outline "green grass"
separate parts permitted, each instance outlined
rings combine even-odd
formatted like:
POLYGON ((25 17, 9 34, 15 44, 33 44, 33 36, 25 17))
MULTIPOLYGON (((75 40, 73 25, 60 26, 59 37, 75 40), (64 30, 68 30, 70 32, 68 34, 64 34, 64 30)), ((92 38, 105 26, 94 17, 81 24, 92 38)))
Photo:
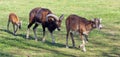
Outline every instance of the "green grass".
MULTIPOLYGON (((120 57, 120 17, 120 0, 0 0, 0 22, 0 57, 28 57, 26 56, 35 57, 120 57), (104 26, 104 27, 99 33, 96 29, 91 32, 89 36, 89 43, 86 44, 86 46, 87 52, 82 52, 82 50, 78 48, 65 48, 66 35, 65 24, 65 20, 68 15, 70 15, 71 14, 76 14, 85 18, 90 19, 97 17, 98 18, 103 18, 102 23, 104 26), (62 15, 60 14, 65 14, 65 17, 62 23, 62 31, 55 31, 54 33, 55 39, 57 43, 54 45, 51 44, 52 39, 51 38, 50 34, 47 30, 46 38, 46 42, 45 43, 41 42, 42 36, 42 30, 41 25, 38 27, 37 34, 39 41, 37 42, 34 41, 34 37, 33 32, 31 27, 30 39, 28 41, 25 37, 28 23, 28 16, 31 9, 35 8, 36 7, 41 7, 48 8, 54 13, 58 16, 62 15), (7 23, 8 19, 8 16, 10 12, 15 12, 23 22, 22 29, 18 31, 17 32, 17 36, 14 36, 12 33, 12 25, 10 25, 10 31, 7 31, 6 28, 7 23)), ((75 37, 76 45, 76 46, 80 45, 82 42, 79 38, 78 36, 75 37)), ((72 46, 70 37, 69 40, 69 46, 72 46)))

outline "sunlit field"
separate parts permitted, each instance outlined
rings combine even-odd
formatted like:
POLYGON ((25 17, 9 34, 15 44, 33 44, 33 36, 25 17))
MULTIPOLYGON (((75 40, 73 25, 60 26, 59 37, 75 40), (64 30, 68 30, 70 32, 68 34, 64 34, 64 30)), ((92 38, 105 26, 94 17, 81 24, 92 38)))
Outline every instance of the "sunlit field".
POLYGON ((120 57, 120 0, 0 0, 0 57, 120 57), (53 34, 55 38, 56 43, 53 46, 52 41, 52 39, 48 30, 46 32, 46 42, 43 43, 41 40, 42 38, 42 28, 40 24, 37 30, 37 35, 39 39, 38 42, 35 41, 33 31, 31 26, 30 33, 30 38, 26 40, 26 36, 27 26, 29 22, 29 12, 36 7, 41 7, 50 9, 52 12, 58 16, 59 16, 62 14, 66 15, 65 16, 62 22, 62 26, 61 31, 59 31, 55 30, 53 34), (75 36, 75 40, 76 48, 72 48, 71 38, 69 36, 69 44, 70 48, 66 48, 65 44, 66 42, 66 33, 65 22, 66 18, 71 14, 76 14, 82 17, 84 17, 90 20, 90 19, 97 18, 102 18, 102 21, 103 29, 100 30, 102 31, 98 31, 97 29, 92 30, 90 34, 89 35, 89 41, 86 45, 86 47, 87 51, 85 52, 81 51, 83 50, 77 47, 82 43, 82 42, 79 36, 75 36), (10 26, 10 31, 7 30, 8 15, 12 12, 16 13, 20 20, 22 20, 22 29, 17 31, 17 35, 15 37, 13 34, 13 27, 11 23, 10 26))

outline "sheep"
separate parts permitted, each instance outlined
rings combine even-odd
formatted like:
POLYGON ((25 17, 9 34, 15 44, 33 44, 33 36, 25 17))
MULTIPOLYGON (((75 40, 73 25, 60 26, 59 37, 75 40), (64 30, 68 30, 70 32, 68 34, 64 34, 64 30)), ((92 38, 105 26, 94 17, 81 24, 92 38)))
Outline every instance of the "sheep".
MULTIPOLYGON (((36 42, 38 40, 37 37, 36 32, 36 28, 37 28, 39 24, 41 24, 43 29, 43 37, 42 41, 45 42, 45 28, 47 28, 51 34, 52 39, 52 43, 56 43, 55 42, 53 35, 53 31, 56 29, 60 30, 62 20, 64 17, 63 13, 59 18, 48 9, 46 8, 39 8, 36 12, 34 16, 32 17, 34 18, 29 19, 30 21, 28 26, 26 38, 29 38, 29 30, 32 25, 35 24, 35 26, 33 28, 34 33, 36 42)), ((31 17, 32 16, 30 11, 30 16, 28 17, 31 17)), ((34 11, 33 9, 32 11, 34 11)))
POLYGON ((13 34, 16 35, 16 33, 19 27, 19 29, 21 29, 22 21, 19 20, 18 16, 14 13, 10 13, 9 15, 7 27, 7 30, 9 30, 9 27, 10 21, 13 25, 13 32, 14 30, 13 34))
POLYGON ((66 48, 70 48, 68 46, 68 38, 69 34, 70 34, 72 41, 73 47, 75 47, 75 44, 73 36, 74 33, 78 32, 82 41, 82 44, 78 47, 81 47, 83 51, 86 51, 85 44, 86 43, 88 42, 88 35, 91 30, 95 28, 99 28, 98 29, 102 28, 102 26, 100 21, 101 20, 96 18, 92 20, 87 20, 87 19, 74 14, 72 14, 70 15, 66 18, 66 32, 67 30, 66 39, 66 48))

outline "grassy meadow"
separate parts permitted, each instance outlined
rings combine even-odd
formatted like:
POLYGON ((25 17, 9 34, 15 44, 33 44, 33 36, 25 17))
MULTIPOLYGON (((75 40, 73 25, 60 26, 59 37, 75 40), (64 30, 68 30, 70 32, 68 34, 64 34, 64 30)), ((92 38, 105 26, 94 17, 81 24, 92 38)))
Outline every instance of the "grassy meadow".
MULTIPOLYGON (((0 0, 0 57, 120 57, 120 0, 0 0), (70 15, 71 14, 76 14, 80 16, 84 17, 88 19, 97 18, 102 18, 102 23, 104 27, 103 28, 100 32, 96 29, 93 30, 89 35, 89 43, 86 44, 86 46, 87 52, 82 52, 82 50, 78 48, 69 48, 65 48, 66 38, 66 34, 65 21, 66 17, 70 15), (54 35, 56 42, 56 44, 51 44, 52 40, 49 32, 48 31, 47 29, 46 34, 46 41, 45 43, 41 42, 42 36, 42 29, 40 24, 37 30, 37 35, 39 39, 38 43, 34 41, 34 36, 33 31, 31 26, 30 34, 30 38, 28 39, 25 38, 27 27, 28 23, 29 13, 31 9, 35 8, 36 7, 41 7, 50 9, 52 12, 58 16, 59 16, 64 13, 65 17, 62 23, 62 27, 61 31, 54 31, 54 35), (10 24, 10 31, 7 31, 7 27, 8 15, 12 12, 16 13, 19 18, 23 21, 22 28, 22 29, 17 31, 17 35, 15 36, 12 34, 13 30, 12 24, 10 24)), ((79 37, 80 36, 75 36, 76 46, 77 47, 82 43, 82 42, 79 37)), ((72 46, 71 42, 71 38, 69 38, 69 46, 72 46)))

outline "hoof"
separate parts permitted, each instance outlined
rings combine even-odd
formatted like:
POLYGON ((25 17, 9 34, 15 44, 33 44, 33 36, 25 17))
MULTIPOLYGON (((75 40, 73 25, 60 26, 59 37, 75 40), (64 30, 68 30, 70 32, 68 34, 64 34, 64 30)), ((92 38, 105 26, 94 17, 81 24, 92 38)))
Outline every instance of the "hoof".
POLYGON ((29 37, 30 36, 26 36, 27 40, 29 37))
POLYGON ((15 35, 17 34, 13 33, 14 36, 17 36, 15 35))
POLYGON ((43 42, 45 42, 44 38, 42 41, 43 42))
POLYGON ((42 42, 45 42, 45 38, 44 39, 43 37, 42 42))
POLYGON ((83 45, 79 45, 78 48, 83 48, 83 45))
POLYGON ((85 42, 88 43, 88 41, 85 42))
POLYGON ((80 48, 83 48, 84 46, 82 44, 78 47, 80 48))
POLYGON ((66 48, 69 48, 67 45, 66 48))
POLYGON ((78 47, 82 48, 82 51, 85 52, 86 52, 86 49, 84 45, 83 44, 78 47))
POLYGON ((83 52, 86 52, 86 49, 83 49, 83 52))
POLYGON ((52 42, 52 44, 55 44, 55 42, 52 42))

